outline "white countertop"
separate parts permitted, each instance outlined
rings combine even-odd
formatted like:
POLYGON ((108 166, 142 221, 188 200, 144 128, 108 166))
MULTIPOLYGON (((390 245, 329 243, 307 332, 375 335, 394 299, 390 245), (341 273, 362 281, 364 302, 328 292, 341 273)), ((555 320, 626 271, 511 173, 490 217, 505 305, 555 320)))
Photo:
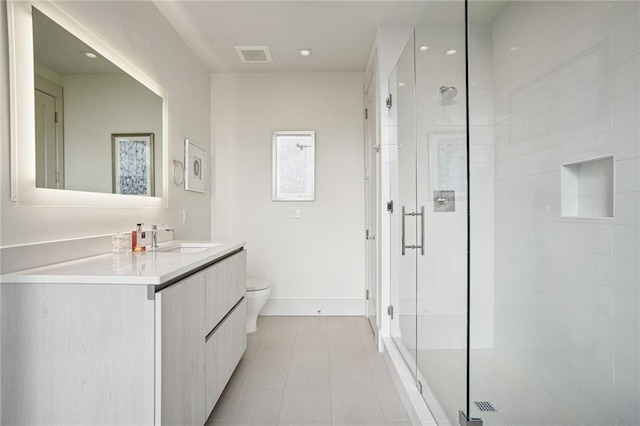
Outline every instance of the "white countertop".
POLYGON ((122 254, 106 254, 79 259, 21 271, 0 276, 0 283, 36 283, 101 284, 148 285, 160 285, 235 251, 244 246, 245 242, 208 242, 216 245, 195 253, 168 252, 164 251, 183 244, 197 244, 201 242, 170 241, 159 245, 159 249, 136 253, 129 252, 122 254))

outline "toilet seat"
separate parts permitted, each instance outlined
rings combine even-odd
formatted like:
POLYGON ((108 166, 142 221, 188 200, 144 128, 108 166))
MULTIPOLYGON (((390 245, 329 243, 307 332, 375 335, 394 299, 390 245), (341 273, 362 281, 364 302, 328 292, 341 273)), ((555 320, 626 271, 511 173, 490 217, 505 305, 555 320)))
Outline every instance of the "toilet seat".
POLYGON ((269 284, 267 281, 253 278, 247 278, 246 283, 246 288, 247 292, 264 290, 269 288, 269 284))

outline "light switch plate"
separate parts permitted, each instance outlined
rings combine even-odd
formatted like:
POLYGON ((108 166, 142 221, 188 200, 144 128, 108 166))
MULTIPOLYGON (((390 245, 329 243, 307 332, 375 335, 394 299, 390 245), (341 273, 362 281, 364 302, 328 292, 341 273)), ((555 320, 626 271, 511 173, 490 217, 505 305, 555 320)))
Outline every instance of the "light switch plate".
POLYGON ((292 218, 301 218, 301 209, 297 207, 291 207, 290 210, 290 215, 288 215, 292 218))

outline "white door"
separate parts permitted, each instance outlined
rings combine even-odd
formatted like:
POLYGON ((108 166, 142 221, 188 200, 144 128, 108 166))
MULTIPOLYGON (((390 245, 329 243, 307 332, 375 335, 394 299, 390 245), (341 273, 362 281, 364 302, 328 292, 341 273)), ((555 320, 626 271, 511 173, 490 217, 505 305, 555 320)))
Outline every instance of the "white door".
POLYGON ((376 80, 373 72, 365 90, 365 207, 366 269, 365 273, 366 281, 366 308, 367 316, 377 338, 379 327, 377 323, 379 278, 378 267, 379 243, 375 236, 378 234, 379 176, 380 159, 377 132, 376 107, 376 80))
POLYGON ((56 147, 55 98, 36 89, 35 95, 36 151, 36 186, 40 188, 57 188, 56 179, 57 170, 56 147))
POLYGON ((57 84, 36 75, 35 82, 35 108, 36 154, 36 187, 43 188, 64 189, 64 153, 63 130, 63 88, 57 84))

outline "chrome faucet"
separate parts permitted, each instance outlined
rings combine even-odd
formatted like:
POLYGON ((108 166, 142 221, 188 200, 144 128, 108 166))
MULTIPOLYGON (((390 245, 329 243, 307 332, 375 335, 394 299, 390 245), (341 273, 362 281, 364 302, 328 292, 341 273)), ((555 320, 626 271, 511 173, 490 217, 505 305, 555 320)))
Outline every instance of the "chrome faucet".
POLYGON ((161 227, 159 230, 158 225, 153 224, 152 227, 151 231, 152 237, 152 248, 157 248, 158 246, 157 239, 157 235, 158 231, 161 231, 174 232, 174 228, 172 227, 168 227, 165 225, 160 225, 161 227))

